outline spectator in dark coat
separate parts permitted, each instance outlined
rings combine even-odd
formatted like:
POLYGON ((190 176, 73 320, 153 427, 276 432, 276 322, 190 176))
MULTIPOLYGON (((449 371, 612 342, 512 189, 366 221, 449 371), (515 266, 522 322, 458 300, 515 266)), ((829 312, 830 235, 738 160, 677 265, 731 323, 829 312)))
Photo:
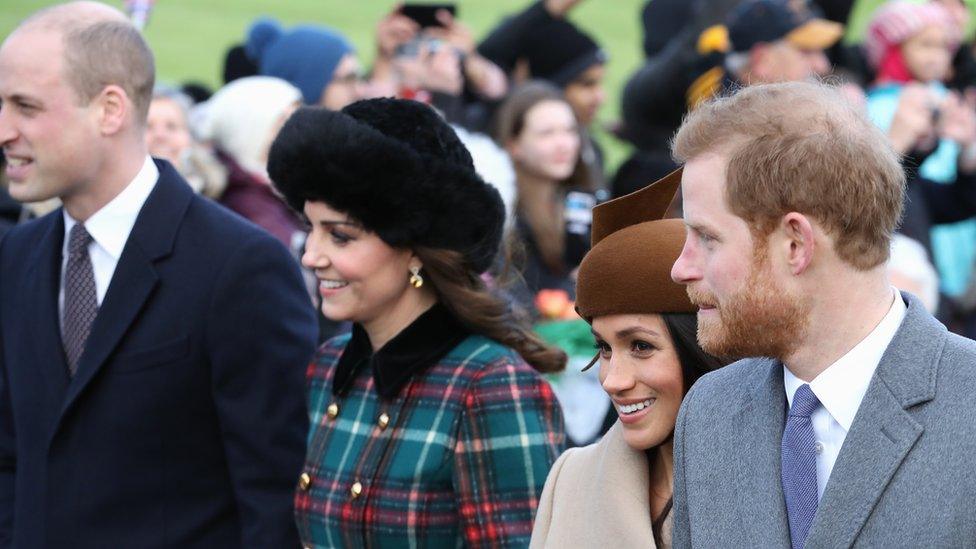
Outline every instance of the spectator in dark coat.
MULTIPOLYGON (((795 81, 828 74, 830 65, 823 51, 841 39, 843 28, 840 24, 823 19, 817 8, 804 2, 789 2, 785 0, 717 0, 693 3, 694 19, 689 22, 674 20, 656 21, 661 27, 683 29, 665 48, 656 50, 653 40, 647 47, 658 53, 631 77, 625 87, 622 102, 624 123, 620 135, 639 149, 623 164, 612 184, 614 196, 621 196, 667 174, 676 167, 670 159, 669 141, 687 111, 723 90, 731 90, 738 86, 769 82, 795 81), (726 25, 715 25, 724 20, 726 25)), ((646 8, 645 15, 658 9, 662 16, 680 14, 682 8, 667 9, 666 5, 646 8)))
POLYGON ((0 238, 11 228, 21 220, 23 215, 23 209, 20 204, 11 198, 6 189, 0 186, 0 238))
POLYGON ((10 196, 6 189, 6 181, 4 173, 5 163, 5 157, 0 149, 0 239, 11 228, 26 217, 24 208, 10 196))
POLYGON ((583 133, 581 156, 586 167, 592 191, 606 187, 602 151, 589 133, 600 107, 606 100, 603 84, 607 54, 591 37, 565 18, 568 11, 577 2, 573 1, 544 0, 532 4, 524 11, 503 21, 478 46, 479 53, 512 74, 514 83, 524 82, 528 78, 545 80, 560 88, 572 107, 583 133))

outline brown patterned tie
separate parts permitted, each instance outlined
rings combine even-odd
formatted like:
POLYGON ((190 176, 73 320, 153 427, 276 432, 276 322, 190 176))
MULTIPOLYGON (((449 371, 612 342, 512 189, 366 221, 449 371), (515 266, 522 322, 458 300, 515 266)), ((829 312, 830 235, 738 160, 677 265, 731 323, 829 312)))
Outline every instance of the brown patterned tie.
POLYGON ((70 374, 73 378, 98 310, 97 296, 92 265, 87 247, 93 240, 82 223, 73 226, 69 234, 68 247, 68 259, 64 278, 63 343, 70 374))

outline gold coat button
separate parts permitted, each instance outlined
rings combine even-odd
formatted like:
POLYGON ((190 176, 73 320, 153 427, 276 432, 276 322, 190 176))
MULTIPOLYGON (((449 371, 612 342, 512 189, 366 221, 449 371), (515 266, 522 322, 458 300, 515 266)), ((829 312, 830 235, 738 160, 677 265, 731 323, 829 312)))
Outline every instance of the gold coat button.
POLYGON ((303 472, 300 476, 298 485, 301 491, 306 491, 309 489, 311 482, 311 477, 307 472, 303 472))
POLYGON ((327 414, 329 418, 334 419, 338 416, 339 412, 339 408, 338 403, 334 402, 327 407, 327 414))
POLYGON ((387 413, 381 413, 379 417, 377 422, 380 429, 385 430, 389 424, 390 418, 387 413))
POLYGON ((357 481, 351 486, 350 491, 352 498, 355 499, 359 497, 363 491, 363 487, 361 483, 357 481))

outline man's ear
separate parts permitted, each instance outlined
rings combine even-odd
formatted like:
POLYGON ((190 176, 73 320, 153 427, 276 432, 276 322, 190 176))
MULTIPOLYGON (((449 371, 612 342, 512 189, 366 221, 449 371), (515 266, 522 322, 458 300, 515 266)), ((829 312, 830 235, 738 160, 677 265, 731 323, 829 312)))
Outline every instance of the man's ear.
POLYGON ((125 127, 126 120, 131 114, 132 104, 123 88, 117 85, 108 85, 92 100, 97 103, 99 120, 99 128, 102 134, 107 136, 116 134, 125 127))
POLYGON ((812 263, 816 247, 815 229, 809 217, 797 212, 790 212, 781 219, 779 230, 783 233, 785 243, 788 247, 787 254, 787 263, 792 274, 797 275, 802 274, 812 263))

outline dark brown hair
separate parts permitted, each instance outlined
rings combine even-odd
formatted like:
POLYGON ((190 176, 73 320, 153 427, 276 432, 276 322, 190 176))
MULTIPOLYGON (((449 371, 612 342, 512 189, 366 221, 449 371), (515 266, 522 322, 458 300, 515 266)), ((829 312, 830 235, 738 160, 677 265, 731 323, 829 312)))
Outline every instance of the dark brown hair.
MULTIPOLYGON (((546 82, 540 81, 531 81, 515 89, 499 108, 494 120, 493 134, 498 145, 505 148, 522 133, 528 112, 537 105, 546 101, 556 101, 564 103, 570 107, 561 90, 546 82)), ((564 237, 564 220, 562 215, 550 216, 531 215, 539 204, 529 204, 523 192, 522 186, 517 181, 518 191, 518 210, 525 217, 542 260, 552 272, 561 272, 567 270, 563 260, 565 244, 564 237)), ((563 190, 575 188, 591 190, 593 186, 580 152, 577 156, 576 165, 572 174, 560 183, 563 190)), ((579 135, 582 148, 583 136, 579 135)))
MULTIPOLYGON (((538 104, 547 101, 559 101, 571 107, 561 90, 546 82, 535 80, 526 83, 516 88, 500 106, 493 120, 491 132, 497 144, 504 149, 510 142, 518 137, 523 130, 527 113, 538 104)), ((576 166, 570 177, 562 182, 568 187, 574 187, 591 190, 593 185, 588 176, 588 172, 582 158, 582 145, 583 137, 581 133, 581 151, 578 155, 576 166)))
POLYGON ((567 359, 564 352, 543 342, 539 336, 532 332, 527 319, 501 298, 490 291, 481 277, 466 265, 462 253, 452 250, 417 247, 412 250, 423 263, 423 273, 433 288, 440 302, 448 308, 462 324, 475 333, 487 337, 513 349, 520 354, 525 361, 538 371, 544 373, 558 372, 564 369, 567 359))

